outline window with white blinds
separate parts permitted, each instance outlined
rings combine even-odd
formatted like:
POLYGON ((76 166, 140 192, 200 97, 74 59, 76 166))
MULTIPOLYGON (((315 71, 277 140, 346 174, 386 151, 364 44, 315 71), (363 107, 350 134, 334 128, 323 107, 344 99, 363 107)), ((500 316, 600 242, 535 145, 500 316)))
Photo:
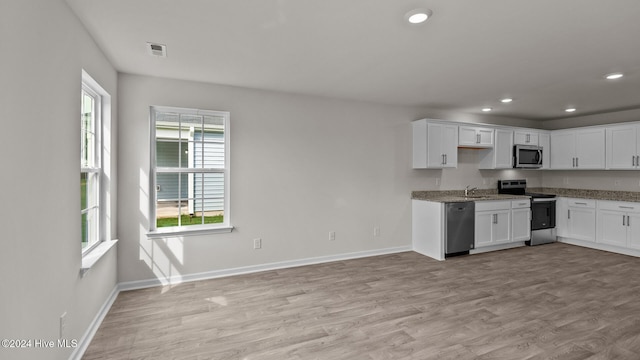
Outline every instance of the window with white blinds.
POLYGON ((151 208, 152 220, 151 231, 171 232, 175 231, 229 228, 229 177, 228 128, 229 112, 165 107, 151 107, 152 160, 152 185, 154 192, 151 208))

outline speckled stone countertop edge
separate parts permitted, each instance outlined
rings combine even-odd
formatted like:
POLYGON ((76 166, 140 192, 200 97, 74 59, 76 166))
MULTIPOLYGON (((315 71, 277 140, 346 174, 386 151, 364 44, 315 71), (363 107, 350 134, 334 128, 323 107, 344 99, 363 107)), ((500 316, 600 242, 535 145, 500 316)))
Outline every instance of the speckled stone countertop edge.
POLYGON ((462 202, 481 201, 504 200, 529 199, 529 196, 512 195, 504 194, 498 194, 497 190, 493 189, 480 189, 473 192, 471 197, 465 197, 463 190, 426 191, 413 191, 411 195, 411 199, 418 200, 447 203, 450 202, 462 202), (476 198, 480 196, 483 198, 476 198))
MULTIPOLYGON (((499 194, 497 189, 479 189, 472 194, 475 196, 485 196, 482 198, 464 198, 464 190, 447 190, 439 191, 435 190, 429 191, 412 191, 411 198, 415 200, 420 200, 438 202, 486 201, 495 200, 504 200, 524 198, 529 198, 526 196, 519 196, 499 194)), ((597 200, 640 202, 640 192, 600 190, 578 189, 548 188, 527 188, 527 192, 547 194, 552 194, 561 197, 577 198, 597 200)))
POLYGON ((547 194, 553 194, 560 197, 577 198, 597 200, 622 201, 635 202, 640 202, 640 192, 604 190, 580 189, 549 188, 548 188, 527 188, 527 192, 533 192, 547 194))

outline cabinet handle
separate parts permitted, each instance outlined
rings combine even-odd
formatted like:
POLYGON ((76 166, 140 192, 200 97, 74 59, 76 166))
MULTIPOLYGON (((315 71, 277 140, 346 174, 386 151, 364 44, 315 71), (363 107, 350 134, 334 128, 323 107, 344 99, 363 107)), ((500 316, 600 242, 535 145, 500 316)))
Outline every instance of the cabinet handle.
POLYGON ((636 156, 632 156, 632 166, 636 166, 636 156))
POLYGON ((585 205, 586 207, 587 203, 583 202, 575 202, 576 205, 585 205))
POLYGON ((634 207, 628 206, 619 206, 619 208, 624 209, 634 209, 634 207))
POLYGON ((570 212, 570 210, 568 210, 568 219, 571 219, 570 212))
POLYGON ((576 157, 576 167, 579 167, 579 159, 580 158, 576 157))
POLYGON ((577 166, 575 165, 576 161, 574 160, 577 158, 573 157, 575 158, 572 158, 572 167, 573 167, 577 166))
POLYGON ((526 134, 526 143, 530 143, 530 134, 526 134))
POLYGON ((627 226, 626 224, 626 220, 625 222, 626 218, 626 215, 623 215, 623 226, 627 226))
POLYGON ((493 223, 496 224, 498 223, 498 219, 497 214, 493 214, 493 223))
POLYGON ((448 162, 448 158, 447 154, 444 154, 444 159, 446 165, 448 162))
POLYGON ((440 155, 442 156, 442 165, 446 164, 445 163, 445 154, 440 155))
POLYGON ((630 216, 627 216, 627 226, 630 226, 630 216))
POLYGON ((476 134, 476 143, 479 144, 480 142, 480 134, 476 134))

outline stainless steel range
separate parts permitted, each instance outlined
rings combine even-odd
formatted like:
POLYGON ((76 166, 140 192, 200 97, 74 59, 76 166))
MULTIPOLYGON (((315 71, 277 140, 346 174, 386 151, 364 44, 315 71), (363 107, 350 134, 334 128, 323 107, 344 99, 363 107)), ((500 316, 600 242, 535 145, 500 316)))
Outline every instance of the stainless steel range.
POLYGON ((526 242, 527 245, 539 245, 557 241, 556 230, 556 202, 555 195, 543 194, 526 192, 526 180, 498 180, 498 191, 500 194, 525 195, 531 197, 531 240, 526 242))

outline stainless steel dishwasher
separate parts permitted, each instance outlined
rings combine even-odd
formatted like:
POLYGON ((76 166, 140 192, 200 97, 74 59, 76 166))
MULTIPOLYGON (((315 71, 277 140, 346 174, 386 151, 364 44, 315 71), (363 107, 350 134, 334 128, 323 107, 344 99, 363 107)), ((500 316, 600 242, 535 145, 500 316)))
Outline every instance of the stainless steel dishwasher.
POLYGON ((454 202, 445 204, 446 215, 445 224, 445 255, 449 255, 461 253, 467 253, 474 248, 475 238, 474 240, 475 228, 475 204, 472 200, 468 202, 454 202))

